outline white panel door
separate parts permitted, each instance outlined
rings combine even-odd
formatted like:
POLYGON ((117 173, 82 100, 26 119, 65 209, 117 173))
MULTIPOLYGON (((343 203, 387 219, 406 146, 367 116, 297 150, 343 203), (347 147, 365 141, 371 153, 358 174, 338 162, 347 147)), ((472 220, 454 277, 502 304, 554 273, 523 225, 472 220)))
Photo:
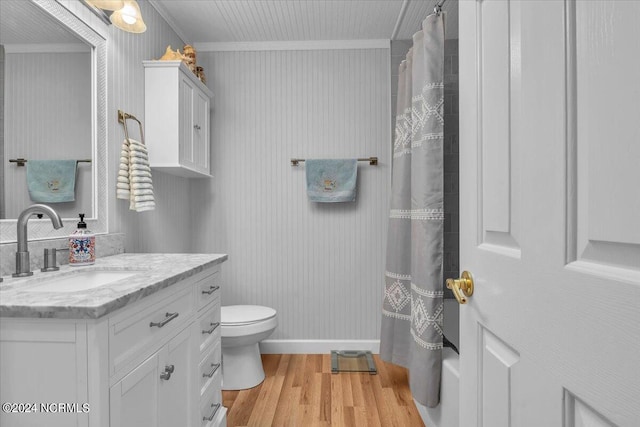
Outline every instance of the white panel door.
POLYGON ((147 359, 135 368, 120 381, 110 388, 110 426, 115 427, 158 427, 159 400, 158 395, 160 376, 159 353, 167 350, 163 348, 147 359))
POLYGON ((198 360, 197 345, 194 341, 194 334, 197 330, 195 325, 185 329, 170 341, 164 349, 159 354, 160 359, 159 366, 164 371, 159 384, 159 427, 167 427, 196 425, 198 420, 193 418, 197 412, 197 402, 194 396, 199 396, 198 383, 199 379, 195 373, 198 360))
POLYGON ((189 168, 195 169, 194 150, 194 94, 195 90, 191 81, 188 77, 181 75, 179 83, 179 116, 179 154, 180 164, 189 168))
POLYGON ((467 427, 640 426, 640 233, 640 115, 640 2, 603 0, 560 1, 467 0, 459 2, 460 83, 461 267, 474 275, 475 291, 460 311, 461 345, 460 426, 467 427))
POLYGON ((194 104, 193 107, 194 120, 193 129, 193 139, 194 161, 195 166, 198 171, 208 174, 210 173, 209 160, 209 147, 210 143, 209 136, 209 115, 210 111, 209 107, 210 101, 208 97, 202 92, 194 90, 193 99, 194 104))

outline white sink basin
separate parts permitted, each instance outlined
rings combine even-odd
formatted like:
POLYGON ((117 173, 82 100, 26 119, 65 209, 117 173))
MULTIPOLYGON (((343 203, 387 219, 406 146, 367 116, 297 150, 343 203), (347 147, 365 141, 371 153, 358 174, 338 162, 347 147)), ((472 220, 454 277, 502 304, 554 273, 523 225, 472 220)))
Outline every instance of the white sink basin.
POLYGON ((73 292, 93 289, 120 280, 133 276, 142 271, 124 270, 89 270, 85 271, 74 272, 51 279, 39 284, 29 287, 29 291, 42 292, 73 292))

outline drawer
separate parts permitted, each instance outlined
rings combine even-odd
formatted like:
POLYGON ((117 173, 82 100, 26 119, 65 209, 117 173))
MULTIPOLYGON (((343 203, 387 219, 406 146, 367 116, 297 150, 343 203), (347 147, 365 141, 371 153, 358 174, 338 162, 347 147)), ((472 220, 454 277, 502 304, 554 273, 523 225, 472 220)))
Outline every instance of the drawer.
POLYGON ((215 301, 219 304, 221 291, 220 288, 220 271, 216 270, 215 272, 199 281, 195 286, 197 295, 196 298, 198 310, 204 309, 209 304, 215 301))
MULTIPOLYGON (((207 427, 216 425, 220 425, 218 422, 220 416, 224 409, 222 405, 222 395, 219 388, 209 388, 205 395, 200 398, 200 414, 199 418, 201 422, 202 427, 207 427)), ((214 378, 218 377, 218 382, 221 377, 221 372, 219 371, 214 374, 214 378)))
POLYGON ((220 343, 216 343, 215 347, 207 352, 207 353, 200 363, 199 366, 198 376, 200 381, 199 385, 200 385, 201 396, 205 394, 206 390, 210 387, 221 389, 220 376, 215 374, 221 371, 221 347, 220 343), (213 381, 217 379, 217 383, 213 381))
POLYGON ((199 316, 200 334, 200 351, 202 352, 209 346, 216 345, 212 343, 219 343, 221 338, 220 315, 220 306, 216 304, 201 315, 199 316))
POLYGON ((194 310, 192 287, 187 286, 152 305, 144 307, 139 311, 131 310, 135 313, 125 318, 110 319, 109 326, 109 349, 110 371, 111 375, 117 371, 125 364, 133 359, 148 346, 154 343, 160 344, 162 338, 183 325, 192 317, 194 310))

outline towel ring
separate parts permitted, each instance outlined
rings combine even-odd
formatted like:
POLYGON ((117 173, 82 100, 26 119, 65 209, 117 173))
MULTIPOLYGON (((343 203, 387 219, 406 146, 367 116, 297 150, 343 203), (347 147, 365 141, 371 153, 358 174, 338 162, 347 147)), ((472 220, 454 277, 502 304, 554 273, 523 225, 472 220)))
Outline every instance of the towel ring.
POLYGON ((118 110, 118 122, 122 124, 124 128, 125 137, 128 141, 129 138, 126 120, 129 119, 135 120, 139 125, 141 141, 143 145, 146 145, 144 140, 143 127, 141 122, 134 116, 121 110, 118 110))

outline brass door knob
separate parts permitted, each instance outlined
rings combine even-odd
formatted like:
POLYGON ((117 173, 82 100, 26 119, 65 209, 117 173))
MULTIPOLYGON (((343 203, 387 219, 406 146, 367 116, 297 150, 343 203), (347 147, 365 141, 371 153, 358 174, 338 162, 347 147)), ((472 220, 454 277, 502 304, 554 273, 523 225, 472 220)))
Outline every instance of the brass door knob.
POLYGON ((467 298, 465 297, 469 297, 473 294, 474 288, 474 284, 472 276, 470 272, 464 271, 461 278, 457 279, 447 279, 446 284, 447 288, 451 289, 455 297, 460 304, 467 304, 467 298))

